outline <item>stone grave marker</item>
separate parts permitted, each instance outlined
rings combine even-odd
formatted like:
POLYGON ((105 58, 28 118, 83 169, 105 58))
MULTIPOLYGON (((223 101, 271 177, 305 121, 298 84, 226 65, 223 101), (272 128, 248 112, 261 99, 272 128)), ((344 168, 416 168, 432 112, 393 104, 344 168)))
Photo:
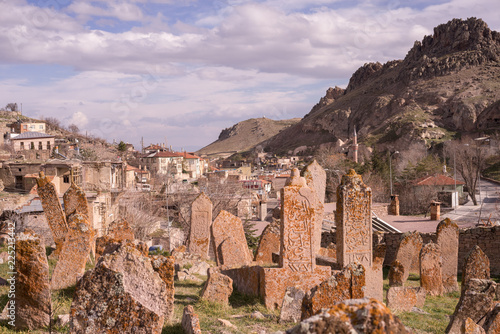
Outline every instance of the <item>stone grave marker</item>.
POLYGON ((252 261, 252 257, 249 251, 241 219, 222 209, 221 211, 213 222, 211 227, 217 264, 220 265, 241 266, 250 264, 252 261))
POLYGON ((181 323, 183 329, 186 334, 202 334, 202 332, 200 326, 199 319, 198 315, 194 312, 194 309, 192 305, 188 305, 184 308, 183 313, 183 315, 181 323))
POLYGON ((203 259, 207 259, 209 255, 209 250, 211 239, 210 229, 212 222, 212 203, 210 199, 203 191, 193 202, 191 205, 191 219, 190 230, 188 240, 188 248, 190 253, 199 255, 203 259))
POLYGON ((426 291, 428 295, 435 296, 441 296, 443 293, 442 266, 441 250, 439 245, 431 242, 422 247, 420 255, 420 284, 426 291))
POLYGON ((11 270, 17 272, 15 279, 15 296, 8 303, 6 307, 10 315, 9 307, 15 309, 14 319, 8 318, 11 322, 13 319, 16 329, 31 330, 43 328, 49 325, 49 312, 51 308, 51 294, 49 280, 49 268, 44 245, 38 236, 31 232, 17 233, 16 238, 15 270, 11 270))
POLYGON ((273 222, 265 227, 260 238, 258 247, 255 256, 254 261, 260 263, 273 263, 272 258, 272 253, 279 253, 280 249, 280 228, 278 223, 274 219, 273 222))
POLYGON ((51 288, 55 290, 66 288, 76 283, 77 279, 85 273, 85 266, 91 250, 91 245, 94 239, 94 232, 85 216, 77 213, 71 215, 68 220, 69 230, 67 234, 55 268, 51 280, 51 288))
POLYGON ((108 236, 113 239, 115 240, 122 241, 131 241, 135 240, 135 235, 133 230, 130 226, 127 221, 122 219, 118 219, 118 220, 113 221, 110 225, 108 229, 108 236))
POLYGON ((457 280, 458 259, 459 239, 459 226, 448 218, 446 218, 439 223, 436 230, 437 238, 437 243, 441 249, 441 254, 443 262, 442 269, 442 275, 444 292, 448 293, 459 290, 457 280))
POLYGON ((414 306, 415 307, 422 308, 424 305, 426 297, 426 290, 421 287, 413 287, 393 286, 388 289, 387 294, 387 307, 393 311, 399 311, 410 312, 414 306))
POLYGON ((44 172, 40 172, 39 177, 37 180, 37 190, 47 222, 51 230, 54 241, 56 245, 56 250, 53 255, 57 256, 60 252, 66 235, 68 231, 68 226, 56 191, 54 186, 44 174, 44 172))
POLYGON ((174 286, 175 266, 175 258, 172 256, 155 255, 150 257, 152 266, 154 271, 157 272, 165 284, 166 288, 165 313, 165 321, 169 322, 172 320, 174 313, 174 300, 175 290, 174 286))
POLYGON ((396 256, 396 259, 402 264, 404 271, 402 278, 403 285, 407 280, 411 269, 420 267, 419 263, 420 259, 420 252, 423 245, 423 241, 421 236, 419 232, 414 231, 412 232, 408 232, 403 234, 396 256))
POLYGON ((468 254, 464 263, 462 273, 462 292, 467 285, 470 279, 490 279, 490 262, 488 256, 484 253, 480 247, 476 245, 468 254))
POLYGON ((316 160, 314 160, 306 166, 303 171, 302 174, 306 181, 308 187, 314 190, 320 201, 324 203, 325 199, 326 183, 326 171, 318 164, 316 160))
POLYGON ((78 213, 86 217, 86 218, 90 223, 91 216, 89 213, 88 203, 84 191, 73 182, 73 178, 71 174, 71 184, 67 191, 64 193, 63 197, 64 209, 66 217, 69 217, 71 214, 78 213))
POLYGON ((302 308, 303 299, 305 295, 305 292, 292 286, 287 288, 285 294, 280 312, 279 322, 297 322, 301 320, 302 308))

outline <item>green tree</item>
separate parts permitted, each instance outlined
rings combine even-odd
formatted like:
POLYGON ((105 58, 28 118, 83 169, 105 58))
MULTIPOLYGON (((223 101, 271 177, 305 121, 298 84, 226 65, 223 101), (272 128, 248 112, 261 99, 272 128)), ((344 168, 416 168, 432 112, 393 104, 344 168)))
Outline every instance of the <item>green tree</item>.
POLYGON ((127 150, 127 146, 126 143, 123 142, 123 141, 120 141, 119 145, 118 143, 118 150, 122 152, 126 151, 127 150))

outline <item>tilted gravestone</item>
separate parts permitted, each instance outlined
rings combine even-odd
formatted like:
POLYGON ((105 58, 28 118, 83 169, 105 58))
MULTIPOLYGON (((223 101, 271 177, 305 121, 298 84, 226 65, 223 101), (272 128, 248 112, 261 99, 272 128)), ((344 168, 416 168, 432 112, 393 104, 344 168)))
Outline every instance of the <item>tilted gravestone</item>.
POLYGON ((446 218, 438 224, 436 231, 437 237, 437 243, 441 249, 441 255, 443 260, 442 271, 442 276, 444 292, 447 293, 459 291, 457 280, 458 259, 459 241, 459 229, 457 224, 448 218, 446 218))
POLYGON ((439 245, 431 242, 423 246, 420 255, 420 283, 421 287, 425 288, 428 294, 432 296, 441 296, 443 293, 442 266, 441 250, 439 245))
POLYGON ((207 259, 209 255, 209 250, 211 239, 210 229, 212 222, 212 203, 207 195, 202 192, 193 202, 191 205, 191 216, 190 229, 188 239, 188 249, 190 253, 199 255, 203 259, 207 259))

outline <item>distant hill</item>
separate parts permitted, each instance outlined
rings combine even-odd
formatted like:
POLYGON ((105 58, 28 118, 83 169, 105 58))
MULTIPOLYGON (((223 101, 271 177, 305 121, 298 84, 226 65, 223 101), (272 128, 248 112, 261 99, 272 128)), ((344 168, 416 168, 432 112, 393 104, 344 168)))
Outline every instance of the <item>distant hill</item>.
POLYGON ((228 156, 238 152, 246 151, 256 146, 260 143, 276 135, 285 129, 297 123, 301 120, 297 118, 286 120, 273 120, 264 117, 251 119, 240 122, 229 128, 224 129, 220 134, 218 139, 214 142, 196 152, 199 156, 228 156))
POLYGON ((435 28, 432 36, 425 36, 421 42, 417 41, 403 60, 390 61, 384 64, 370 63, 359 68, 352 76, 346 89, 336 87, 328 89, 327 93, 300 122, 287 128, 262 144, 267 152, 285 153, 300 146, 317 147, 322 144, 345 145, 356 127, 359 141, 368 146, 389 147, 401 150, 413 142, 423 142, 428 146, 449 139, 458 134, 468 133, 472 134, 500 132, 500 33, 490 30, 485 22, 474 17, 466 20, 454 19, 435 28))

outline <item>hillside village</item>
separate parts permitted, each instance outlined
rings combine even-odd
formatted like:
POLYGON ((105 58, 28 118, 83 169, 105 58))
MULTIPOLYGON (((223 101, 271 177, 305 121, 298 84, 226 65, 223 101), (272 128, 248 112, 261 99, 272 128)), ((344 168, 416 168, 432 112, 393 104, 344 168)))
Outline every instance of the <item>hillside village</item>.
MULTIPOLYGON (((11 101, 0 112, 0 189, 1 227, 3 248, 0 257, 2 329, 41 333, 379 333, 500 333, 500 140, 497 92, 491 89, 478 113, 476 128, 461 129, 467 120, 441 120, 441 113, 451 101, 430 99, 440 107, 424 109, 423 92, 407 95, 406 101, 378 102, 377 112, 386 111, 390 115, 379 123, 347 105, 355 96, 373 94, 374 86, 404 73, 421 86, 432 76, 455 76, 476 66, 490 67, 497 74, 500 45, 499 33, 487 30, 497 58, 459 58, 457 67, 431 60, 423 69, 416 65, 429 46, 440 43, 441 33, 433 44, 427 38, 411 50, 407 60, 384 65, 366 65, 353 75, 347 89, 328 89, 327 94, 302 120, 274 121, 263 118, 245 121, 223 130, 218 140, 196 152, 177 151, 165 143, 151 143, 139 148, 123 141, 111 142, 82 133, 77 124, 63 125, 56 118, 34 119, 24 116, 11 101)), ((476 19, 440 25, 436 31, 462 31, 464 26, 486 28, 476 19)))

